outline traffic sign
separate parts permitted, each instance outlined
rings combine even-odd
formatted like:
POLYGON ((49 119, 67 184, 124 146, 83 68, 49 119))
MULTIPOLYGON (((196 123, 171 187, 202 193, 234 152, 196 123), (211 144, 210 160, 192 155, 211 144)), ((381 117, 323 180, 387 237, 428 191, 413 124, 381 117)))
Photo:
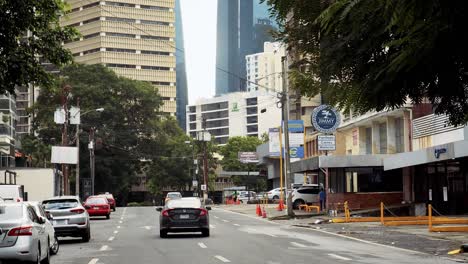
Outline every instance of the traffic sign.
POLYGON ((201 188, 202 191, 206 191, 207 189, 205 184, 203 184, 202 183, 201 188))
POLYGON ((192 186, 194 187, 198 187, 198 181, 197 180, 193 180, 192 182, 192 186))

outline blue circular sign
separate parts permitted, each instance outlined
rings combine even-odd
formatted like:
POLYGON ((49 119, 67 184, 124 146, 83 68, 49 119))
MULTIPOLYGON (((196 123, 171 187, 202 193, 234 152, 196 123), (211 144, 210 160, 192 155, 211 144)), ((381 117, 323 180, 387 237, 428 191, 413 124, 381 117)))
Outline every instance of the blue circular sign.
POLYGON ((341 120, 340 113, 336 109, 329 105, 320 105, 314 109, 311 118, 312 123, 317 131, 324 133, 334 133, 340 124, 341 120))

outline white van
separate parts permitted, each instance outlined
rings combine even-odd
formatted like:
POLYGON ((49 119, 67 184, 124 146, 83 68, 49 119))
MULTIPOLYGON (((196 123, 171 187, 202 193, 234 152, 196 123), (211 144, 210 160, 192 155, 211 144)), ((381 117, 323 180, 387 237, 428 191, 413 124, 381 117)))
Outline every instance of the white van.
POLYGON ((23 187, 20 185, 13 185, 5 184, 7 185, 0 184, 0 198, 4 200, 5 201, 9 201, 20 202, 24 201, 24 194, 23 187))

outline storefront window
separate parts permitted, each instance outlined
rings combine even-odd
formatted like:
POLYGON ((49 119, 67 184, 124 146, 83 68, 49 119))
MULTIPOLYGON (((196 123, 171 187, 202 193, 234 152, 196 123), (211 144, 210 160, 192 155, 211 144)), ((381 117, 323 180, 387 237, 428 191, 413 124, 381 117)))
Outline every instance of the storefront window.
POLYGON ((350 193, 359 192, 363 193, 370 192, 385 192, 402 191, 402 174, 401 170, 383 171, 383 168, 337 168, 333 169, 329 169, 330 187, 332 193, 350 193))

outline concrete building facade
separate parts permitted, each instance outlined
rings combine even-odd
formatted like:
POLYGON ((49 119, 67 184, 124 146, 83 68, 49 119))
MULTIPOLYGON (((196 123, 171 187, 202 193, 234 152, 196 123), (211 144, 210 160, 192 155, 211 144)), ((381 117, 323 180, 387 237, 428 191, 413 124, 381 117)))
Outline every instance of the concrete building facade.
POLYGON ((196 104, 187 106, 187 134, 194 138, 196 137, 196 133, 203 130, 203 120, 206 120, 206 129, 215 140, 216 144, 226 144, 229 138, 235 136, 254 136, 260 138, 271 127, 279 126, 281 122, 281 109, 276 106, 276 93, 257 91, 252 92, 244 92, 232 93, 223 96, 206 99, 199 99, 196 104))
POLYGON ((60 20, 63 26, 75 26, 82 35, 80 39, 69 43, 65 43, 65 47, 73 53, 75 61, 79 63, 92 64, 103 64, 115 71, 120 76, 152 83, 165 102, 160 111, 172 116, 176 116, 176 61, 175 52, 176 48, 175 37, 175 0, 128 0, 96 1, 70 0, 66 2, 71 6, 71 12, 60 20))
POLYGON ((246 56, 247 88, 248 91, 253 91, 261 89, 267 89, 271 91, 281 92, 283 88, 282 80, 282 59, 286 54, 285 46, 279 42, 265 42, 263 52, 249 55, 246 56))

